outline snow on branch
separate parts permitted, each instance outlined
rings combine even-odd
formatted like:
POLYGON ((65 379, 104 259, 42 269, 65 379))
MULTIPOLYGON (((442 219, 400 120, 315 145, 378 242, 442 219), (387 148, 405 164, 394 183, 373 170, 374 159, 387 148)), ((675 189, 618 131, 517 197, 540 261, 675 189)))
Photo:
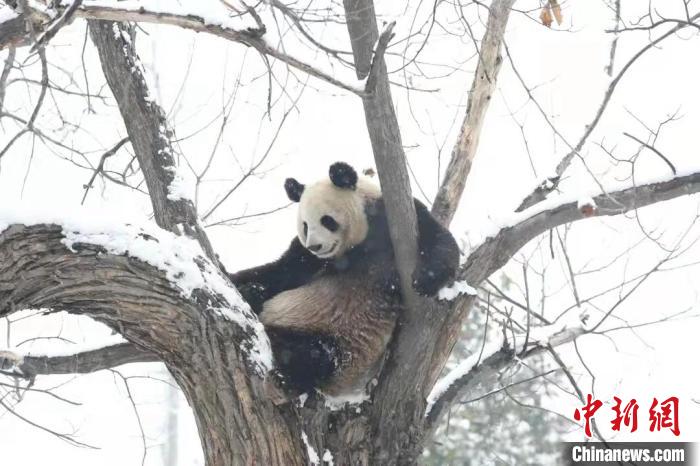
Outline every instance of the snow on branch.
MULTIPOLYGON (((171 25, 197 32, 208 33, 227 40, 240 43, 254 48, 261 53, 275 58, 299 70, 340 88, 361 96, 365 95, 366 80, 354 81, 337 78, 333 72, 321 69, 317 64, 298 57, 270 43, 266 38, 267 29, 256 11, 241 4, 238 12, 234 12, 222 2, 217 0, 201 0, 189 2, 160 2, 133 0, 83 0, 71 15, 76 18, 124 22, 140 22, 171 25)), ((49 22, 76 3, 71 0, 62 0, 54 11, 43 8, 37 8, 32 11, 33 16, 41 18, 43 22, 49 22)), ((14 37, 8 34, 7 38, 0 40, 0 49, 10 43, 25 44, 29 41, 23 37, 14 37)), ((3 14, 8 22, 14 19, 8 12, 3 14)), ((0 30, 4 26, 0 20, 0 30)), ((27 34, 21 30, 22 35, 27 34)))
POLYGON ((89 22, 91 36, 97 48, 105 77, 116 100, 132 146, 143 174, 153 208, 155 221, 160 227, 179 235, 184 235, 196 239, 205 251, 207 257, 216 262, 216 257, 208 237, 199 223, 194 203, 189 199, 185 179, 177 165, 177 153, 171 139, 173 134, 162 108, 151 96, 144 69, 131 39, 129 27, 121 24, 102 21, 89 22))
POLYGON ((587 316, 583 314, 568 321, 564 318, 551 325, 530 328, 528 332, 515 335, 505 332, 506 338, 504 342, 492 342, 484 346, 482 350, 461 362, 445 376, 437 381, 427 398, 426 417, 429 425, 436 425, 441 415, 450 404, 469 390, 483 382, 489 381, 509 366, 516 364, 521 360, 546 350, 549 347, 554 347, 570 342, 586 332, 586 324, 587 316))
POLYGON ((460 275, 472 284, 478 284, 504 265, 521 248, 532 239, 554 227, 590 217, 619 215, 635 209, 683 196, 700 192, 700 169, 699 168, 679 170, 677 176, 662 175, 656 178, 650 178, 631 186, 629 181, 606 187, 605 192, 586 192, 549 198, 523 211, 510 214, 500 221, 492 222, 491 226, 479 233, 473 242, 474 246, 460 275))
MULTIPOLYGON (((87 248, 99 248, 98 257, 123 256, 143 262, 163 273, 175 293, 205 309, 213 315, 235 323, 243 330, 250 340, 245 346, 251 361, 264 373, 271 365, 271 355, 269 341, 262 325, 255 317, 247 304, 214 263, 205 256, 199 244, 191 238, 179 236, 151 225, 120 224, 87 212, 62 215, 55 212, 36 213, 27 208, 18 207, 13 210, 0 209, 0 258, 2 253, 3 244, 12 230, 12 225, 30 226, 35 225, 58 225, 61 230, 60 244, 69 252, 79 254, 87 248)), ((0 276, 0 314, 9 303, 3 297, 5 289, 11 290, 12 283, 5 285, 0 276)), ((98 274, 98 270, 84 270, 85 274, 98 274)))

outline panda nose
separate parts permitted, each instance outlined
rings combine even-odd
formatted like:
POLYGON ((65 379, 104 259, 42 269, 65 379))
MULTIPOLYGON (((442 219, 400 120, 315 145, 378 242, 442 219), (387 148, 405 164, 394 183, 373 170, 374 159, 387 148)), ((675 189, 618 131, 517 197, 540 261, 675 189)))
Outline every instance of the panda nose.
POLYGON ((318 252, 322 247, 322 245, 320 244, 313 244, 315 245, 311 245, 307 246, 308 249, 313 252, 318 252))

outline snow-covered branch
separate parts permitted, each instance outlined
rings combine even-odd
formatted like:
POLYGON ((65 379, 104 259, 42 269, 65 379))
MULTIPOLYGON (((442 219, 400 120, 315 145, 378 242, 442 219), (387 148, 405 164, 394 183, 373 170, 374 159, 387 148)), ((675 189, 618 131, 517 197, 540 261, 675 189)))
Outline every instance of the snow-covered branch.
POLYGON ((203 326, 212 327, 235 348, 239 348, 250 367, 259 373, 264 373, 271 365, 269 342, 262 326, 218 267, 205 257, 196 241, 153 227, 115 224, 108 221, 93 221, 61 219, 55 214, 31 215, 25 210, 0 213, 0 317, 22 309, 43 308, 86 315, 104 323, 138 346, 150 349, 164 361, 174 357, 181 357, 199 343, 203 326))
POLYGON ((506 338, 505 342, 486 345, 482 350, 461 362, 445 376, 438 381, 427 398, 426 421, 429 426, 435 426, 450 404, 476 386, 493 386, 501 372, 509 367, 519 364, 522 360, 545 351, 550 347, 555 347, 572 341, 579 336, 585 333, 585 315, 572 322, 562 321, 551 325, 531 328, 528 334, 523 334, 511 336, 506 333, 506 338))
MULTIPOLYGON (((131 22, 150 23, 170 25, 197 32, 206 33, 251 47, 263 54, 275 58, 288 65, 335 86, 361 96, 365 94, 363 82, 346 81, 335 76, 333 72, 321 69, 318 65, 296 56, 272 44, 265 38, 266 28, 255 21, 245 21, 251 16, 243 14, 232 15, 230 10, 225 7, 223 2, 212 0, 193 2, 151 2, 135 0, 118 1, 104 0, 84 0, 71 17, 92 20, 103 20, 119 22, 131 22)), ((8 7, 3 7, 0 16, 0 49, 12 44, 17 45, 28 45, 30 41, 24 26, 26 17, 18 16, 8 7)), ((54 16, 59 16, 74 2, 65 0, 55 10, 41 9, 32 12, 31 19, 39 31, 45 23, 51 23, 54 16)))
POLYGON ((484 241, 470 253, 461 274, 470 284, 477 285, 504 265, 520 249, 528 242, 543 233, 557 226, 591 217, 620 215, 635 209, 683 196, 700 192, 700 170, 679 171, 679 176, 650 179, 643 184, 609 187, 606 193, 580 193, 575 196, 563 195, 547 199, 524 211, 515 213, 483 234, 484 241))
POLYGON ((172 143, 173 132, 170 128, 163 110, 152 97, 146 81, 145 72, 131 39, 128 27, 117 23, 98 21, 90 21, 90 33, 98 51, 105 76, 119 107, 132 146, 144 176, 153 208, 155 221, 160 227, 179 235, 184 235, 197 240, 209 259, 216 261, 216 257, 204 229, 200 226, 195 206, 182 188, 182 177, 178 172, 176 153, 172 143))
MULTIPOLYGON (((686 171, 677 176, 648 180, 645 184, 612 187, 605 193, 582 193, 576 196, 561 196, 547 199, 524 211, 515 213, 482 235, 486 238, 468 256, 465 267, 460 271, 461 278, 476 286, 508 262, 513 255, 532 239, 557 226, 591 217, 619 215, 649 205, 700 192, 700 171, 686 171)), ((429 409, 428 421, 432 427, 447 406, 469 388, 513 363, 514 355, 520 352, 512 346, 505 348, 499 345, 485 350, 480 360, 476 357, 464 361, 449 375, 436 383, 428 399, 429 409)), ((547 339, 535 338, 535 347, 527 349, 526 354, 546 348, 541 342, 546 340, 548 345, 555 346, 571 341, 585 332, 583 326, 568 326, 563 328, 549 327, 552 331, 547 339)), ((464 317, 463 310, 469 307, 475 297, 468 295, 457 298, 455 310, 446 321, 442 338, 446 339, 459 328, 464 317)), ((543 327, 541 331, 546 331, 547 327, 543 327)))
MULTIPOLYGON (((617 75, 611 80, 591 121, 585 125, 583 134, 574 147, 564 140, 570 150, 558 163, 553 174, 542 180, 530 194, 524 198, 517 210, 522 211, 546 199, 549 195, 557 190, 565 172, 569 167, 574 159, 580 152, 600 121, 618 85, 627 72, 637 60, 648 52, 659 49, 659 44, 669 38, 678 37, 678 32, 687 27, 699 27, 697 22, 700 18, 700 12, 692 16, 688 15, 687 20, 679 22, 671 21, 675 26, 647 43, 630 58, 621 68, 617 75)), ((664 20, 656 24, 662 24, 664 20)))

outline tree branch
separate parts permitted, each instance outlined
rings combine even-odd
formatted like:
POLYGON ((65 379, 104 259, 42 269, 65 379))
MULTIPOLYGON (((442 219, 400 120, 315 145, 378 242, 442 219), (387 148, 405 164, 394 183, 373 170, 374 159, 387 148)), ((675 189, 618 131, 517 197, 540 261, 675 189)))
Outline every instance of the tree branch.
MULTIPOLYGON (((466 265, 460 272, 460 278, 465 279, 472 285, 476 286, 506 264, 511 257, 527 243, 539 235, 557 226, 584 219, 599 216, 611 216, 623 214, 629 211, 682 196, 700 192, 700 172, 661 181, 653 182, 614 191, 593 197, 592 209, 580 209, 577 200, 548 200, 517 214, 510 226, 504 227, 494 236, 487 239, 469 255, 466 265)), ((433 407, 427 419, 429 428, 433 428, 448 405, 472 387, 514 363, 515 352, 511 349, 494 352, 471 370, 466 371, 451 384, 448 389, 438 395, 433 395, 433 407)), ((581 329, 569 329, 554 334, 549 343, 554 346, 569 342, 585 332, 581 329)), ((461 313, 452 313, 444 328, 453 328, 462 318, 461 313)), ((459 298, 465 308, 470 306, 476 297, 471 296, 459 298)), ((533 349, 527 350, 540 352, 546 350, 546 346, 538 345, 533 349)), ((458 301, 455 308, 461 306, 458 301)))
MULTIPOLYGON (((402 291, 406 296, 414 294, 412 290, 411 275, 415 268, 417 249, 417 226, 415 210, 411 193, 410 180, 405 160, 400 131, 391 96, 386 65, 383 59, 378 59, 374 65, 375 71, 373 79, 376 83, 374 94, 363 98, 366 124, 369 134, 380 181, 390 227, 390 234, 398 268, 401 278, 402 291)), ((380 39, 372 0, 344 0, 346 17, 358 79, 363 79, 371 73, 374 44, 380 39)))
POLYGON ((485 355, 481 361, 472 362, 470 358, 461 363, 451 372, 438 382, 429 397, 428 407, 426 411, 426 424, 428 429, 434 430, 449 406, 469 392, 473 388, 479 386, 494 386, 502 371, 519 364, 523 360, 548 351, 549 347, 559 346, 572 341, 585 332, 583 325, 569 328, 562 326, 547 339, 546 343, 538 342, 531 342, 525 349, 519 347, 523 344, 517 341, 513 342, 506 341, 502 347, 485 355))
POLYGON ((636 61, 649 50, 653 50, 665 39, 675 36, 678 31, 689 26, 698 26, 692 22, 700 18, 700 12, 690 18, 688 22, 678 24, 657 38, 651 41, 632 56, 610 83, 596 112, 591 122, 587 124, 581 137, 575 147, 569 146, 570 150, 557 164, 554 175, 541 182, 522 202, 516 210, 520 212, 542 201, 551 193, 557 189, 564 173, 568 168, 576 155, 580 153, 588 138, 597 126, 617 86, 625 74, 636 61))
POLYGON ((50 355, 20 354, 12 352, 0 351, 0 367, 3 371, 12 370, 11 376, 16 372, 19 377, 32 378, 37 375, 74 374, 84 374, 115 367, 125 364, 141 362, 161 362, 157 356, 130 343, 121 343, 100 348, 64 355, 50 355))
POLYGON ((481 43, 477 66, 469 93, 465 118, 462 124, 458 138, 453 148, 450 161, 432 208, 433 215, 445 226, 449 225, 459 204, 478 146, 481 131, 493 92, 495 91, 502 60, 500 52, 511 8, 515 0, 496 0, 491 4, 485 33, 481 43))
MULTIPOLYGON (((365 91, 354 83, 349 83, 335 77, 331 74, 307 62, 273 46, 264 39, 264 29, 235 29, 226 24, 223 17, 220 24, 213 23, 193 9, 191 13, 176 14, 154 10, 147 1, 133 8, 125 8, 105 5, 83 4, 72 14, 71 18, 81 18, 89 20, 100 20, 120 22, 152 23, 170 25, 197 32, 207 33, 233 42, 237 42, 255 49, 262 54, 273 57, 290 66, 333 85, 358 95, 363 96, 365 91)), ((0 50, 10 45, 21 46, 29 45, 31 41, 25 29, 26 15, 22 14, 0 24, 0 50)), ((37 30, 41 30, 41 22, 35 16, 42 17, 44 21, 49 21, 50 17, 35 11, 31 20, 35 22, 37 30)), ((58 7, 57 14, 62 14, 67 7, 63 5, 58 7)))
POLYGON ((578 200, 564 201, 556 199, 549 200, 517 214, 511 226, 503 228, 496 236, 489 238, 472 252, 467 259, 466 267, 459 274, 471 284, 477 284, 500 268, 520 249, 528 242, 537 236, 557 226, 591 217, 620 215, 632 210, 685 195, 693 194, 700 191, 700 173, 692 173, 662 181, 647 183, 598 195, 592 198, 594 205, 592 210, 578 208, 578 200))
POLYGON ((34 223, 28 226, 15 223, 0 233, 0 318, 21 309, 40 308, 86 315, 104 323, 141 348, 147 348, 167 363, 195 352, 201 325, 207 322, 233 342, 238 341, 251 367, 258 372, 266 370, 270 362, 261 360, 259 350, 266 354, 267 339, 257 319, 245 308, 231 285, 188 239, 176 237, 167 232, 124 227, 122 231, 106 228, 88 232, 76 231, 76 227, 34 223), (138 251, 138 256, 129 251, 138 251))
POLYGON ((117 102, 133 148, 144 176, 154 211, 155 222, 161 227, 178 235, 183 234, 198 241, 209 259, 218 262, 205 232, 199 223, 196 210, 192 201, 173 192, 173 183, 177 181, 176 154, 171 141, 173 133, 160 106, 151 98, 140 60, 136 54, 134 42, 130 36, 127 26, 105 21, 92 21, 89 23, 91 36, 97 48, 105 76, 117 102))

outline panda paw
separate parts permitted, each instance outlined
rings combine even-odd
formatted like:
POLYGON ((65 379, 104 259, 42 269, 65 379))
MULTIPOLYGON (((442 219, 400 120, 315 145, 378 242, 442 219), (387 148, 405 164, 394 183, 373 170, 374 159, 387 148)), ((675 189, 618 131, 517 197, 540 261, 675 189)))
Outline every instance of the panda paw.
POLYGON ((236 286, 239 292, 245 301, 249 304, 256 314, 259 314, 262 310, 262 306, 265 300, 264 292, 265 288, 262 284, 251 282, 236 286))
POLYGON ((434 296, 442 286, 442 281, 432 269, 424 266, 418 266, 412 276, 412 281, 414 289, 422 296, 434 296))

